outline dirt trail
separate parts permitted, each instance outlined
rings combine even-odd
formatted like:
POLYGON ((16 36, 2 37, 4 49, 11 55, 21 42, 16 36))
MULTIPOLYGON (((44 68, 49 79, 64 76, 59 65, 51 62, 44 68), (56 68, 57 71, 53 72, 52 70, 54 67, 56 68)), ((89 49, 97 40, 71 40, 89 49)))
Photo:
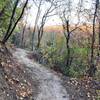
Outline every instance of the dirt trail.
POLYGON ((21 49, 17 49, 15 53, 13 54, 15 58, 17 58, 20 63, 21 61, 21 63, 26 65, 26 69, 28 69, 28 70, 32 75, 32 77, 34 77, 38 80, 40 85, 39 86, 39 91, 38 96, 34 99, 37 100, 69 100, 69 94, 68 96, 66 89, 62 86, 61 82, 62 84, 62 80, 54 73, 50 70, 44 67, 37 63, 32 61, 28 58, 27 57, 27 51, 21 49))

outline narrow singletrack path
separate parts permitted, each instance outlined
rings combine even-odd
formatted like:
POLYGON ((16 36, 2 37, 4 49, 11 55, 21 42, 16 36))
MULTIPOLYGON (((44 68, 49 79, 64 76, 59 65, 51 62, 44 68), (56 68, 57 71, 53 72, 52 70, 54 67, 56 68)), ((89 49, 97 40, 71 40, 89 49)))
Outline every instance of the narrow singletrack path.
POLYGON ((39 92, 36 98, 34 99, 37 100, 69 100, 69 95, 68 95, 66 90, 61 83, 62 83, 62 81, 58 75, 57 75, 52 71, 51 70, 46 68, 47 67, 44 67, 36 62, 35 62, 31 60, 27 57, 27 52, 29 52, 22 49, 16 49, 16 50, 13 55, 19 62, 25 65, 27 69, 30 69, 27 71, 30 71, 32 75, 32 77, 35 77, 39 82, 39 92))

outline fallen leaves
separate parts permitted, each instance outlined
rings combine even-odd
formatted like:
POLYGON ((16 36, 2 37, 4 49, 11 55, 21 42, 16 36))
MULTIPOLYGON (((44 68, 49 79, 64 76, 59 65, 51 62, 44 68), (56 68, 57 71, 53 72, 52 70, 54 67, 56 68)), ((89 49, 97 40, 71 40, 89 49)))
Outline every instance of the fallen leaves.
MULTIPOLYGON (((17 59, 15 59, 11 56, 7 55, 7 52, 6 51, 1 49, 1 48, 0 46, 0 50, 4 52, 6 53, 4 53, 0 52, 0 68, 1 66, 4 72, 4 78, 9 86, 9 89, 11 89, 18 99, 19 100, 25 100, 23 99, 27 97, 28 98, 30 99, 28 100, 33 100, 29 98, 32 98, 32 94, 33 92, 31 83, 30 80, 29 82, 30 78, 28 78, 27 74, 23 66, 24 65, 22 65, 15 60, 17 59)), ((7 91, 7 94, 5 89, 6 96, 8 97, 12 95, 14 94, 12 94, 8 92, 7 91)))
POLYGON ((32 95, 32 90, 24 85, 22 86, 21 84, 20 87, 17 91, 17 93, 20 97, 24 97, 23 98, 28 96, 31 95, 32 95))
MULTIPOLYGON (((25 79, 22 83, 20 80, 21 79, 16 78, 12 78, 6 75, 5 74, 5 78, 8 82, 11 87, 11 88, 15 89, 17 97, 21 98, 24 98, 32 95, 32 88, 30 87, 32 87, 31 83, 30 83, 26 80, 25 79)), ((24 99, 22 99, 22 100, 23 100, 24 99)))
MULTIPOLYGON (((81 79, 76 78, 72 78, 66 77, 62 78, 64 81, 65 82, 64 85, 69 92, 70 94, 70 98, 73 100, 82 100, 80 99, 85 100, 96 100, 97 94, 95 87, 94 80, 93 78, 89 77, 85 76, 87 77, 85 77, 81 79)), ((97 100, 99 100, 98 98, 97 100)))
POLYGON ((4 66, 5 66, 6 63, 5 62, 1 62, 1 65, 4 66))

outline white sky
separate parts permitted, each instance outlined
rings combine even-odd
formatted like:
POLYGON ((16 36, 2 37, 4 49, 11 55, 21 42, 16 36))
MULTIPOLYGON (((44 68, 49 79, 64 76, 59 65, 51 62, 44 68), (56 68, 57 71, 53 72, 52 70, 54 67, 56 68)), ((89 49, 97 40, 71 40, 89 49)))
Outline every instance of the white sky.
MULTIPOLYGON (((27 18, 28 24, 32 26, 34 26, 35 18, 36 18, 37 8, 34 4, 35 3, 31 0, 29 2, 30 5, 32 5, 31 9, 29 9, 28 16, 26 16, 27 18)), ((46 25, 50 26, 51 25, 57 25, 61 24, 61 22, 58 16, 57 15, 52 17, 51 17, 47 20, 46 25)), ((91 7, 91 2, 94 0, 82 0, 85 2, 84 5, 85 8, 88 9, 91 7)), ((42 10, 45 11, 45 9, 50 5, 47 3, 42 6, 42 10)), ((75 4, 76 6, 79 0, 73 0, 74 4, 73 2, 73 9, 75 9, 75 4)), ((72 17, 73 20, 72 20, 75 24, 77 21, 77 19, 74 14, 72 17)))

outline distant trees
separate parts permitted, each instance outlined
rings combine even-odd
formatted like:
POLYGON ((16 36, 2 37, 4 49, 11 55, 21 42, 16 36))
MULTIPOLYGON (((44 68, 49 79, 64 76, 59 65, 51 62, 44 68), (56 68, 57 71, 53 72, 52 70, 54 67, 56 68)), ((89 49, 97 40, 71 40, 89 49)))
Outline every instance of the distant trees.
MULTIPOLYGON (((98 24, 96 24, 97 16, 97 12, 99 4, 99 0, 96 0, 95 9, 93 17, 89 16, 93 16, 91 14, 92 11, 93 13, 93 10, 90 12, 87 11, 91 10, 86 8, 86 6, 85 8, 83 4, 86 2, 82 0, 79 0, 75 9, 72 9, 75 7, 72 7, 72 1, 70 0, 65 1, 67 2, 63 1, 61 1, 59 2, 63 5, 62 6, 58 11, 58 13, 62 22, 63 30, 64 35, 66 40, 67 54, 66 65, 67 67, 70 66, 71 62, 70 53, 71 55, 70 51, 71 53, 70 48, 70 41, 71 33, 75 31, 75 30, 79 28, 80 30, 80 26, 77 25, 80 25, 85 22, 86 23, 89 23, 90 22, 91 24, 92 18, 93 18, 93 32, 91 44, 91 50, 90 54, 91 52, 90 61, 90 67, 88 71, 89 76, 93 76, 95 73, 96 69, 96 65, 94 63, 94 48, 96 31, 96 27, 94 27, 98 24), (75 15, 74 17, 76 18, 77 16, 77 21, 78 21, 75 27, 74 28, 73 30, 70 26, 71 24, 71 26, 74 25, 70 22, 73 20, 72 17, 73 19, 72 14, 74 11, 75 15), (89 20, 89 22, 87 22, 85 21, 89 20), (77 9, 76 11, 74 10, 77 9), (66 3, 63 3, 64 2, 66 3)), ((99 42, 98 44, 100 44, 100 33, 98 36, 99 42)), ((86 29, 85 33, 87 31, 86 29)), ((100 51, 100 46, 99 49, 100 51)))
POLYGON ((55 7, 54 4, 54 0, 52 0, 48 3, 50 3, 50 5, 45 11, 41 19, 41 22, 39 26, 38 27, 38 39, 37 46, 35 47, 39 48, 40 46, 41 40, 43 35, 44 29, 43 31, 44 27, 44 26, 48 18, 55 15, 56 14, 52 12, 58 7, 55 7))
POLYGON ((34 38, 38 25, 37 27, 39 19, 40 18, 41 8, 43 0, 39 0, 39 4, 37 4, 34 0, 34 3, 36 6, 38 10, 37 9, 36 19, 35 17, 35 22, 32 34, 32 38, 31 43, 32 41, 31 45, 32 49, 31 47, 32 52, 34 47, 35 47, 34 44, 34 38))
POLYGON ((37 41, 36 48, 39 48, 40 46, 41 41, 43 34, 44 30, 42 29, 44 29, 44 25, 45 25, 48 18, 54 16, 55 14, 55 12, 54 12, 57 7, 54 6, 55 2, 55 0, 50 0, 52 1, 47 0, 49 1, 45 0, 40 0, 38 7, 36 3, 37 8, 38 8, 36 17, 35 22, 35 23, 32 36, 32 49, 33 51, 34 40, 34 36, 37 30, 37 41), (45 11, 42 10, 42 5, 48 2, 49 3, 49 7, 45 9, 45 11))
POLYGON ((20 39, 21 37, 20 46, 21 48, 25 48, 25 40, 26 42, 25 38, 25 34, 27 27, 27 25, 28 21, 27 23, 28 13, 29 13, 28 10, 29 10, 27 6, 26 11, 23 15, 23 19, 21 20, 22 24, 20 27, 21 27, 22 32, 19 34, 21 34, 20 39))
POLYGON ((72 15, 71 14, 73 10, 72 9, 72 2, 73 1, 69 0, 64 3, 61 4, 63 5, 59 8, 58 13, 61 20, 62 21, 63 31, 66 41, 67 57, 66 60, 66 67, 69 68, 71 64, 72 60, 71 55, 70 45, 71 33, 75 31, 78 27, 79 21, 77 24, 76 23, 74 28, 71 27, 75 25, 73 25, 71 24, 70 26, 70 23, 72 19, 72 15))

